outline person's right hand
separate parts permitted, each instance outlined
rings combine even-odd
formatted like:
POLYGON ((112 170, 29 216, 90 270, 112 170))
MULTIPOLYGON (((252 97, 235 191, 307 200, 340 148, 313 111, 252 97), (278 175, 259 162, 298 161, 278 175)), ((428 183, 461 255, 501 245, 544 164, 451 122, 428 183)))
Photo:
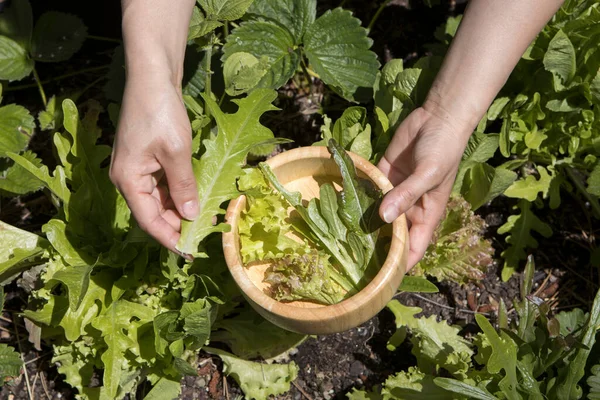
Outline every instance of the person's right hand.
POLYGON ((409 242, 408 269, 412 268, 423 256, 431 240, 433 233, 444 213, 461 158, 472 129, 467 125, 436 108, 427 104, 415 110, 401 123, 378 166, 381 171, 387 176, 395 188, 385 195, 380 208, 380 216, 387 222, 391 222, 405 212, 409 225, 409 242))
POLYGON ((197 187, 191 164, 191 128, 181 94, 181 89, 176 87, 168 78, 169 74, 158 74, 151 76, 136 74, 128 78, 124 94, 119 123, 114 146, 110 172, 110 178, 123 195, 140 227, 167 248, 174 251, 180 236, 179 232, 182 218, 193 219, 198 215, 198 198, 197 187))

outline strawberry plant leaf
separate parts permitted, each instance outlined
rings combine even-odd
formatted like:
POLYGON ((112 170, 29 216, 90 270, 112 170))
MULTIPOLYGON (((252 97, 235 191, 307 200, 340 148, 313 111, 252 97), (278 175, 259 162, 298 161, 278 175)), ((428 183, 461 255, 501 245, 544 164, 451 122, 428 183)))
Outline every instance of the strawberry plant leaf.
POLYGON ((7 381, 15 378, 19 376, 21 372, 21 368, 23 367, 23 362, 19 353, 15 351, 15 349, 3 343, 0 346, 0 387, 7 381))
POLYGON ((205 12, 208 18, 216 19, 222 21, 231 21, 239 19, 245 14, 248 8, 254 0, 198 0, 198 2, 205 12))
POLYGON ((304 35, 309 26, 315 21, 316 15, 316 0, 255 0, 247 11, 250 16, 274 21, 289 30, 296 44, 301 43, 304 35))
POLYGON ((223 49, 224 54, 222 59, 225 63, 234 53, 242 52, 249 53, 262 62, 262 66, 266 71, 255 87, 262 88, 278 88, 284 85, 294 74, 299 65, 300 55, 291 33, 285 28, 272 22, 264 21, 247 21, 231 32, 223 49))
POLYGON ((217 28, 223 25, 221 22, 211 18, 211 19, 206 18, 202 12, 196 7, 194 7, 192 15, 188 32, 188 41, 204 36, 209 33, 213 31, 217 28))
POLYGON ((5 36, 14 40, 26 50, 30 50, 30 44, 33 27, 33 16, 31 6, 29 0, 19 0, 21 1, 10 2, 0 15, 0 35, 5 36))
POLYGON ((368 38, 366 29, 360 27, 360 20, 352 16, 351 12, 338 8, 328 11, 317 19, 308 29, 304 36, 304 50, 312 67, 323 81, 340 95, 348 100, 354 100, 358 88, 372 88, 377 76, 379 65, 376 54, 369 50, 372 44, 372 40, 368 38))
POLYGON ((521 214, 510 216, 505 224, 498 229, 498 234, 509 234, 505 241, 510 245, 507 249, 503 251, 502 256, 505 260, 504 266, 502 272, 502 279, 506 282, 518 267, 519 261, 525 259, 527 255, 525 251, 526 247, 537 248, 538 244, 537 240, 531 235, 534 231, 545 237, 549 237, 553 234, 550 226, 542 221, 535 215, 531 209, 531 204, 527 201, 521 200, 517 206, 521 214))
POLYGON ((34 62, 29 57, 25 48, 15 41, 5 36, 0 36, 0 79, 3 80, 13 81, 22 79, 30 74, 33 68, 34 62))
POLYGON ((24 150, 27 146, 34 132, 35 127, 35 123, 34 119, 26 108, 13 104, 0 107, 0 157, 5 157, 8 152, 18 153, 24 150))
MULTIPOLYGON (((2 173, 0 173, 0 193, 4 193, 12 196, 25 194, 37 191, 43 187, 42 183, 19 164, 13 164, 2 173)), ((22 154, 22 157, 26 159, 38 168, 42 167, 42 162, 32 151, 27 151, 22 154)))
POLYGON ((32 39, 32 47, 31 54, 34 60, 48 62, 58 62, 67 60, 80 49, 87 35, 87 29, 81 19, 73 15, 53 11, 45 13, 40 17, 35 26, 32 39))
POLYGON ((243 360, 225 351, 213 348, 205 348, 206 351, 219 356, 223 362, 224 368, 224 373, 234 378, 241 388, 248 399, 265 399, 272 395, 274 396, 285 393, 290 390, 290 383, 295 380, 298 374, 298 368, 294 362, 287 364, 267 364, 243 360))
POLYGON ((271 103, 276 97, 276 92, 265 89, 253 91, 247 98, 236 101, 239 107, 237 112, 233 114, 226 114, 221 111, 216 103, 211 98, 205 98, 205 102, 215 119, 219 132, 216 137, 205 141, 206 151, 199 161, 193 161, 194 172, 198 183, 199 203, 200 213, 194 221, 183 221, 182 226, 181 237, 177 246, 178 250, 186 254, 198 254, 198 247, 201 241, 212 232, 221 232, 228 228, 226 224, 213 225, 213 217, 224 213, 221 204, 237 195, 236 180, 242 173, 241 166, 252 147, 265 142, 273 138, 273 133, 267 128, 260 124, 259 120, 263 113, 276 109, 271 103))

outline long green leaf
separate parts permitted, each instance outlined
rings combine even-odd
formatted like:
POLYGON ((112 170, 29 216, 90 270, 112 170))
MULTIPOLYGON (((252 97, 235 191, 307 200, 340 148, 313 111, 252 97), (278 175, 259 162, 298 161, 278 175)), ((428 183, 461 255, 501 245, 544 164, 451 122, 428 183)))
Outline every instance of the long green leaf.
POLYGON ((252 147, 273 139, 273 133, 267 128, 260 124, 259 120, 263 113, 278 109, 271 104, 278 94, 271 90, 264 89, 254 91, 246 98, 236 101, 239 107, 238 111, 233 114, 224 114, 212 99, 205 97, 205 101, 216 121, 219 131, 215 139, 205 140, 206 151, 199 161, 194 161, 194 173, 198 182, 199 203, 200 213, 194 221, 184 221, 182 225, 181 237, 177 246, 178 250, 186 254, 197 255, 200 242, 211 233, 227 230, 229 225, 221 224, 213 226, 213 218, 217 215, 224 213, 221 204, 237 195, 236 180, 242 173, 242 165, 252 147))

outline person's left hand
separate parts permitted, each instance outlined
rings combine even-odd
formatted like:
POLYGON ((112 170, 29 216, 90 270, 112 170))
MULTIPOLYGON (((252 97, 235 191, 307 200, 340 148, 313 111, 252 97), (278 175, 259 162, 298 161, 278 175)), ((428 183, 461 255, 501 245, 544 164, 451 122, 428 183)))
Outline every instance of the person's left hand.
POLYGON ((444 213, 460 161, 470 133, 469 129, 456 121, 452 121, 446 114, 439 112, 433 107, 424 106, 413 111, 400 125, 378 167, 388 178, 395 187, 385 196, 380 208, 380 214, 383 220, 389 223, 405 212, 409 225, 409 238, 410 252, 408 256, 408 269, 412 268, 423 256, 431 240, 434 231, 444 213))

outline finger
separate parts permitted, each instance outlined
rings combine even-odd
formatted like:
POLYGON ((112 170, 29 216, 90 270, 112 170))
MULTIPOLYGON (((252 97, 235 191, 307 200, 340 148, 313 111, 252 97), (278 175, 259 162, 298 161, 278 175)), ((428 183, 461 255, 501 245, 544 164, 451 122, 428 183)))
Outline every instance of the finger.
POLYGON ((413 224, 409 232, 409 238, 410 248, 408 258, 408 270, 412 269, 423 257, 431 241, 435 229, 438 223, 425 223, 423 224, 413 224))
POLYGON ((159 160, 165 172, 170 196, 173 201, 175 207, 181 216, 189 220, 195 219, 199 211, 197 185, 194 175, 191 162, 191 154, 185 154, 185 151, 178 151, 162 157, 159 160))
POLYGON ((392 222, 409 209, 426 193, 437 186, 437 182, 433 178, 431 173, 422 173, 417 171, 406 179, 385 195, 380 208, 380 215, 383 220, 388 223, 392 222))
POLYGON ((157 198, 148 193, 139 191, 134 188, 125 186, 123 194, 126 199, 130 209, 139 226, 146 232, 157 240, 161 244, 169 249, 174 250, 180 235, 173 225, 166 220, 161 212, 161 207, 157 198))

